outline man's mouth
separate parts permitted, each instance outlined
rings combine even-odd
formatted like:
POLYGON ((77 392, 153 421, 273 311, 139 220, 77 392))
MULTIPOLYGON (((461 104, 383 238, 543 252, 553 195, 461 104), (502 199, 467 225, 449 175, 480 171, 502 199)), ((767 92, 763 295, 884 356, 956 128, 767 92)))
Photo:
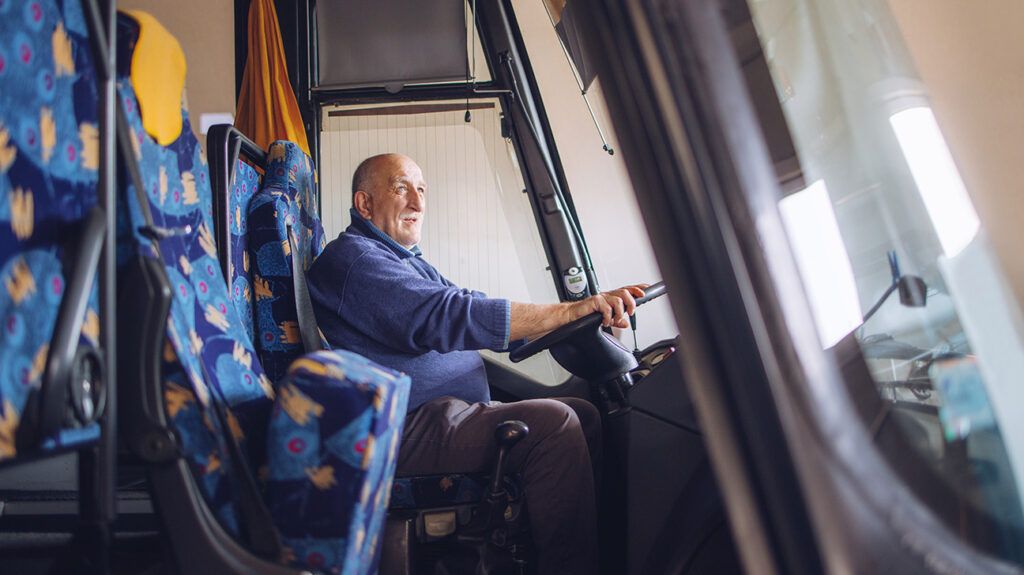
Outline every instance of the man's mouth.
POLYGON ((418 221, 418 217, 404 217, 400 220, 404 223, 415 223, 418 221))

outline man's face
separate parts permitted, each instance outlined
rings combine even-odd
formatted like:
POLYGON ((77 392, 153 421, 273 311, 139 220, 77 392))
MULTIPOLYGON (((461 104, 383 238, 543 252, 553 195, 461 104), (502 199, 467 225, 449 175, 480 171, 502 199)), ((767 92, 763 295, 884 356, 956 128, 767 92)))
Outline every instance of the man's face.
POLYGON ((412 160, 404 156, 394 155, 383 159, 374 182, 374 188, 367 196, 366 209, 370 214, 360 212, 376 226, 401 245, 410 248, 420 242, 422 224, 425 208, 425 199, 426 185, 420 167, 412 160))

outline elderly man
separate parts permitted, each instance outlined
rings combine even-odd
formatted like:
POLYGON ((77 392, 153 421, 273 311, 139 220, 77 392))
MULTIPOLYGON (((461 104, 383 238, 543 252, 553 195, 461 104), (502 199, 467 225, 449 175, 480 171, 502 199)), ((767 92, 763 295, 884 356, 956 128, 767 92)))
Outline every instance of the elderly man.
POLYGON ((510 452, 509 464, 522 475, 541 574, 597 573, 595 490, 591 463, 600 459, 600 418, 594 406, 575 398, 527 400, 504 404, 490 401, 485 369, 477 350, 506 351, 521 340, 538 336, 595 311, 604 315, 604 324, 625 327, 644 286, 631 286, 572 303, 536 304, 512 302, 455 286, 420 256, 419 244, 428 189, 419 166, 409 158, 395 153, 370 157, 357 168, 353 180, 352 225, 330 243, 308 272, 308 284, 319 326, 332 346, 350 350, 412 376, 412 390, 398 465, 400 475, 483 471, 489 467, 497 450, 492 432, 501 421, 516 419, 526 422, 531 433, 510 452))

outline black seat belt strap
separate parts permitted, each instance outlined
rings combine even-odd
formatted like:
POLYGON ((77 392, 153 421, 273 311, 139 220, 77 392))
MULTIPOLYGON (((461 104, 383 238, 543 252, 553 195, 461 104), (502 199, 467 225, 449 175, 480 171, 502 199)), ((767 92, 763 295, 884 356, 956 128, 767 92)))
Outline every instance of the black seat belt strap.
MULTIPOLYGON (((245 457, 238 442, 235 437, 223 404, 226 400, 217 388, 218 398, 211 398, 211 403, 222 430, 234 470, 229 476, 235 485, 239 497, 238 506, 243 540, 247 543, 253 553, 267 560, 276 562, 281 560, 283 549, 279 535, 274 525, 272 515, 263 500, 245 457)), ((200 363, 207 381, 210 381, 204 364, 200 363)))
POLYGON ((293 285, 298 323, 299 329, 305 352, 308 353, 324 349, 323 343, 320 337, 306 280, 305 270, 291 226, 286 227, 291 255, 293 285))

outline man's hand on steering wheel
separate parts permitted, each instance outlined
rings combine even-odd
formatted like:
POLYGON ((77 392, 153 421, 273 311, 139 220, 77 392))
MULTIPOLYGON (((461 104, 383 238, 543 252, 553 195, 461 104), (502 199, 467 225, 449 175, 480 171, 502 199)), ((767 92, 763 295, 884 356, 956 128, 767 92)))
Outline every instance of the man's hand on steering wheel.
POLYGON ((629 316, 633 314, 637 306, 663 295, 666 290, 664 283, 660 282, 652 285, 646 284, 632 285, 596 295, 578 302, 541 305, 512 303, 512 325, 510 331, 512 338, 527 337, 531 339, 510 352, 509 358, 514 362, 522 361, 567 339, 598 331, 601 325, 629 328, 629 316), (543 334, 533 340, 533 334, 543 334))
POLYGON ((649 284, 638 284, 628 286, 594 295, 573 304, 570 309, 570 322, 597 312, 602 314, 602 327, 613 327, 626 328, 630 326, 628 318, 635 312, 636 304, 635 298, 643 297, 649 284))

